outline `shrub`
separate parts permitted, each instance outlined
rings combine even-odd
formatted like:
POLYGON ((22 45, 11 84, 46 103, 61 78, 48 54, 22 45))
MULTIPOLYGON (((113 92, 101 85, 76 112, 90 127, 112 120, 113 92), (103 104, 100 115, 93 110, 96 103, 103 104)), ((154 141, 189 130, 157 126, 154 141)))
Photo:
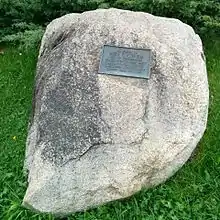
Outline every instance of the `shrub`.
POLYGON ((3 33, 0 39, 0 43, 6 43, 15 45, 19 45, 19 48, 22 49, 29 49, 39 47, 40 43, 42 37, 44 32, 44 28, 42 26, 36 25, 32 23, 28 24, 24 22, 22 22, 18 23, 12 24, 11 28, 8 28, 4 30, 7 34, 3 35, 5 34, 3 33), (8 29, 8 33, 6 32, 8 29))
POLYGON ((160 0, 117 0, 114 4, 115 7, 118 7, 132 10, 149 12, 155 15, 168 17, 172 17, 177 18, 186 23, 190 25, 200 34, 205 34, 209 32, 220 34, 219 24, 220 26, 220 4, 219 0, 160 0))
POLYGON ((38 28, 29 30, 25 30, 22 32, 18 32, 14 34, 7 35, 1 38, 1 42, 5 42, 10 43, 15 45, 18 44, 21 50, 22 49, 29 49, 39 47, 41 39, 43 35, 44 31, 43 27, 39 26, 38 28))
POLYGON ((220 4, 219 0, 0 0, 0 42, 20 42, 23 44, 29 43, 32 39, 35 42, 39 41, 38 39, 42 34, 44 26, 53 19, 68 13, 76 12, 79 13, 89 10, 93 10, 97 8, 107 8, 111 7, 148 12, 156 15, 177 18, 190 25, 200 34, 203 36, 211 34, 215 34, 220 35, 220 4))

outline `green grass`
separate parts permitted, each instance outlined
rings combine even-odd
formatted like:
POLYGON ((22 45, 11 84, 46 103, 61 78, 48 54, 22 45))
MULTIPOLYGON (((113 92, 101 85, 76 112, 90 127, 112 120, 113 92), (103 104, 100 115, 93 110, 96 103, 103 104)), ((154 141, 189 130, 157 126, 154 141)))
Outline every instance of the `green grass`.
MULTIPOLYGON (((198 147, 195 155, 177 174, 164 184, 149 190, 143 190, 130 198, 120 201, 116 201, 92 210, 82 213, 77 213, 67 218, 70 220, 76 219, 77 220, 134 220, 191 219, 202 219, 206 220, 211 219, 220 219, 220 41, 207 42, 205 45, 207 60, 210 90, 210 107, 207 131, 198 147)), ((22 207, 21 204, 26 188, 26 179, 23 173, 23 163, 25 151, 25 143, 27 132, 27 125, 31 108, 32 91, 34 80, 34 75, 37 56, 37 50, 26 52, 20 55, 18 49, 8 49, 3 56, 0 54, 0 159, 0 219, 3 220, 41 220, 49 220, 55 219, 50 215, 36 214, 22 207)))

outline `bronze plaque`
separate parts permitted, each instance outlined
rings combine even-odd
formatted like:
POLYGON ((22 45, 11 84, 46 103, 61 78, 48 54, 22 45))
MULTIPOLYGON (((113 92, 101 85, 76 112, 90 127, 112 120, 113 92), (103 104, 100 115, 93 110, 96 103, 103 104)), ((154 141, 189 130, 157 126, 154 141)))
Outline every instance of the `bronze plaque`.
POLYGON ((104 45, 102 52, 99 69, 99 73, 114 75, 131 77, 135 77, 149 79, 150 75, 151 52, 151 50, 149 49, 130 48, 126 47, 120 47, 108 45, 104 45))

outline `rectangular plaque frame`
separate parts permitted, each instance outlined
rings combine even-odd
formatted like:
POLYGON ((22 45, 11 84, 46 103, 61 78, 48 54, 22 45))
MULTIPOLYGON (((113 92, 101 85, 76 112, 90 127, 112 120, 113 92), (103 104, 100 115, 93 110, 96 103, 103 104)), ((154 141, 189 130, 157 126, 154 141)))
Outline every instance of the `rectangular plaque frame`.
POLYGON ((126 47, 110 45, 104 45, 102 49, 102 50, 98 73, 110 75, 122 76, 140 78, 149 79, 150 77, 151 59, 151 50, 149 49, 126 47))

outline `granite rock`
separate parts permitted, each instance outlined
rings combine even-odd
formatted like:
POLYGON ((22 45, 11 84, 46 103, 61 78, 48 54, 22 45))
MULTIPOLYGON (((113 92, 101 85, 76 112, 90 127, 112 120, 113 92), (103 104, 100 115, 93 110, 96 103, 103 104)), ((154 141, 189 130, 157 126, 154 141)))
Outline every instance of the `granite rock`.
POLYGON ((209 96, 206 67, 201 40, 191 27, 176 19, 157 17, 147 13, 126 11, 117 9, 101 9, 80 14, 70 14, 54 20, 49 24, 43 37, 38 60, 35 90, 33 101, 33 113, 29 126, 27 142, 25 166, 28 172, 28 188, 22 205, 43 212, 48 212, 58 215, 64 215, 94 207, 107 202, 127 197, 138 191, 143 187, 149 188, 165 181, 177 171, 189 158, 203 134, 206 127, 209 96), (105 44, 128 47, 146 48, 152 50, 151 75, 150 80, 99 74, 98 70, 102 47, 105 44))

